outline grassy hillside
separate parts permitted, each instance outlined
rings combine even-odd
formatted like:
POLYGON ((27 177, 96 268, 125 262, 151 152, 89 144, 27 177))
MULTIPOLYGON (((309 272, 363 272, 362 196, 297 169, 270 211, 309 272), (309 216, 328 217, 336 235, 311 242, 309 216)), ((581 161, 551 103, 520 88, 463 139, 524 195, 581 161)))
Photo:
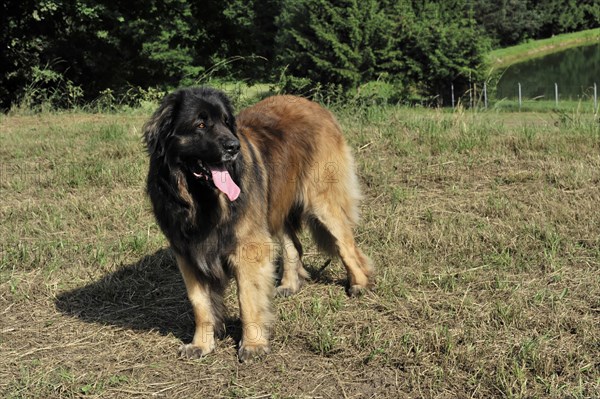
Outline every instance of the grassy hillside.
POLYGON ((348 298, 344 292, 344 270, 337 260, 328 265, 306 238, 306 263, 313 280, 295 297, 277 299, 272 354, 262 362, 239 364, 236 357, 237 307, 233 285, 227 297, 230 314, 228 334, 218 342, 216 353, 195 362, 176 358, 180 341, 190 341, 194 323, 182 281, 152 216, 143 191, 147 161, 140 140, 140 128, 147 115, 67 113, 1 117, 0 124, 0 221, 0 397, 93 397, 296 397, 435 397, 588 398, 600 396, 600 321, 598 313, 600 306, 600 126, 592 114, 482 113, 447 113, 437 110, 366 107, 336 110, 354 152, 365 197, 357 234, 360 245, 371 255, 378 270, 376 291, 361 298, 348 298))
POLYGON ((495 69, 502 68, 514 63, 541 56, 566 49, 572 47, 580 46, 586 44, 600 43, 600 28, 578 32, 559 35, 546 39, 530 41, 516 46, 494 50, 488 56, 488 61, 491 67, 495 69))

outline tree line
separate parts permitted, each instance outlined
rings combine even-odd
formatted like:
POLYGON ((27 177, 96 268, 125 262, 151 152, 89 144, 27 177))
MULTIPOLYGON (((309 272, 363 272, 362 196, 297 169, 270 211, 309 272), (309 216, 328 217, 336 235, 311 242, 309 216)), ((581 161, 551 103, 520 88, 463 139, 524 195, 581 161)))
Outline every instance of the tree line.
POLYGON ((484 55, 492 48, 599 26, 600 10, 596 0, 245 0, 5 0, 0 7, 0 108, 5 110, 26 99, 33 107, 37 102, 50 101, 57 107, 65 107, 107 96, 121 97, 134 102, 153 89, 164 90, 179 86, 202 83, 208 78, 254 82, 276 82, 284 91, 308 93, 319 90, 338 95, 376 93, 398 100, 440 100, 451 83, 458 92, 485 77, 484 55))

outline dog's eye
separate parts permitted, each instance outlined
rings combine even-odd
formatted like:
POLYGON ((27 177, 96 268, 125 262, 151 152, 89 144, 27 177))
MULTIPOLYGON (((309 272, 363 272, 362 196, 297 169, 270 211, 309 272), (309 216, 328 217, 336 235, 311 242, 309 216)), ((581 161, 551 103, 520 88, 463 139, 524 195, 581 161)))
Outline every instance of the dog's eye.
POLYGON ((206 127, 205 123, 204 122, 200 122, 198 125, 198 128, 203 129, 207 128, 206 127))

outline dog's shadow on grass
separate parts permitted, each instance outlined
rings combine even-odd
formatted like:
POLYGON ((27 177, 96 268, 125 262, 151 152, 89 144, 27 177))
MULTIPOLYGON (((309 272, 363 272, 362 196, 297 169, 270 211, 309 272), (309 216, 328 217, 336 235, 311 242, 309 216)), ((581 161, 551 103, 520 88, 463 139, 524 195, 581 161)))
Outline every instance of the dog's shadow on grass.
MULTIPOLYGON (((194 319, 191 305, 187 297, 185 286, 171 251, 165 248, 142 258, 138 262, 124 266, 98 280, 81 287, 59 294, 55 300, 56 308, 65 315, 76 317, 86 322, 107 325, 112 325, 133 330, 156 331, 164 335, 172 334, 183 342, 191 342, 194 330, 194 319)), ((241 338, 241 324, 238 317, 225 317, 225 330, 222 338, 230 337, 237 343, 241 338)), ((338 281, 327 277, 324 271, 329 264, 329 260, 322 267, 308 266, 314 284, 345 284, 342 280, 338 281)))
MULTIPOLYGON (((64 314, 76 317, 86 322, 117 326, 134 330, 157 331, 164 335, 172 334, 184 342, 191 342, 194 330, 194 320, 191 306, 187 298, 186 289, 171 252, 167 249, 160 249, 156 253, 144 257, 136 263, 122 267, 98 280, 87 285, 58 295, 55 303, 58 310, 64 314)), ((226 327, 225 336, 231 336, 237 343, 242 335, 239 321, 235 318, 229 318, 225 320, 226 327)))

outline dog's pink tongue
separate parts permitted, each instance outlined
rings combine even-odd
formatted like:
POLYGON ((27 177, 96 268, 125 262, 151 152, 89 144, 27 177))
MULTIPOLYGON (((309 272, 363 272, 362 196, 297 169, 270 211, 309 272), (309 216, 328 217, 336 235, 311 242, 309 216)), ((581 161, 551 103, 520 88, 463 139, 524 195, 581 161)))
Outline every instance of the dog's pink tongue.
POLYGON ((210 168, 211 173, 213 181, 216 187, 221 191, 227 195, 230 201, 233 201, 237 199, 240 193, 240 189, 233 180, 227 170, 223 168, 210 168))

